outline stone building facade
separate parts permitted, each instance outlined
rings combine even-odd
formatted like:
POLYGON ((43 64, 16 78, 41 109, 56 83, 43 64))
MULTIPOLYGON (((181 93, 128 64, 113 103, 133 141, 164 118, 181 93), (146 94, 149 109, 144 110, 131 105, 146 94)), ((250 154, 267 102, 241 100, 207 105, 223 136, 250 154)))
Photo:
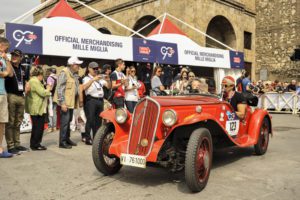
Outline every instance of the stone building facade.
MULTIPOLYGON (((98 10, 112 18, 131 28, 137 30, 166 12, 199 29, 231 47, 236 50, 244 52, 247 69, 254 75, 256 63, 255 58, 255 39, 256 34, 255 15, 255 0, 241 0, 112 0, 82 0, 92 7, 98 10)), ((103 33, 110 33, 116 35, 128 36, 133 33, 117 25, 86 8, 70 0, 69 3, 74 9, 78 13, 89 23, 103 33)), ((174 20, 169 19, 176 25, 185 32, 187 36, 202 46, 225 48, 214 42, 184 25, 174 20)), ((34 14, 34 21, 41 19, 52 7, 55 4, 53 3, 48 6, 40 10, 34 14)), ((157 22, 140 33, 147 35, 160 22, 157 22)))
POLYGON ((300 0, 279 0, 275 1, 265 0, 256 0, 256 57, 257 57, 256 61, 257 65, 256 70, 256 75, 259 76, 261 71, 267 72, 267 79, 272 80, 278 79, 282 81, 296 79, 300 80, 300 62, 291 61, 290 57, 294 53, 294 49, 300 48, 300 0))

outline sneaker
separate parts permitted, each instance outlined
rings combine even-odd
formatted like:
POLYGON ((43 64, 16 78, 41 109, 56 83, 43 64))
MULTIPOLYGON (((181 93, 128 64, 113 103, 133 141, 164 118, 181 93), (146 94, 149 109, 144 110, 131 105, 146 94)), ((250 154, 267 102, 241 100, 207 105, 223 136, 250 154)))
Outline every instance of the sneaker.
POLYGON ((16 146, 18 147, 14 148, 21 152, 25 152, 29 151, 29 149, 25 147, 21 146, 16 146))
POLYGON ((0 158, 9 158, 13 157, 13 154, 6 151, 2 151, 4 152, 0 153, 0 158))
POLYGON ((13 149, 8 149, 8 152, 12 154, 16 154, 19 155, 20 153, 20 151, 15 148, 11 148, 13 149))

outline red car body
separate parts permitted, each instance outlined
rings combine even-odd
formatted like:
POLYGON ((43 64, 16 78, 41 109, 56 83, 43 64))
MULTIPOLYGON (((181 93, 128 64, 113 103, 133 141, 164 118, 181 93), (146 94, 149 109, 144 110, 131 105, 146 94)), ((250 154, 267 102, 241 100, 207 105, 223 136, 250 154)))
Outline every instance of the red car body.
MULTIPOLYGON (((234 110, 228 102, 222 101, 215 97, 207 95, 201 95, 197 96, 166 96, 146 97, 138 103, 133 114, 130 114, 127 110, 127 118, 125 122, 121 124, 116 121, 116 110, 112 109, 102 112, 100 116, 108 122, 104 126, 109 127, 114 133, 107 145, 100 141, 98 132, 93 145, 94 159, 95 164, 99 171, 107 175, 115 173, 105 170, 101 164, 101 153, 118 161, 122 154, 135 155, 144 157, 147 163, 156 163, 162 166, 171 168, 173 172, 186 168, 186 180, 191 190, 195 192, 201 191, 206 185, 208 179, 212 161, 212 153, 213 149, 231 146, 245 147, 254 146, 257 154, 264 154, 267 150, 269 139, 269 134, 272 134, 271 118, 266 110, 258 109, 252 111, 251 107, 247 106, 246 116, 243 120, 235 119, 234 110), (176 122, 170 126, 165 125, 164 120, 175 119, 171 117, 163 117, 167 110, 169 115, 176 116, 176 122), (196 169, 194 174, 190 174, 194 168, 196 169)), ((104 128, 102 128, 102 136, 104 128)))

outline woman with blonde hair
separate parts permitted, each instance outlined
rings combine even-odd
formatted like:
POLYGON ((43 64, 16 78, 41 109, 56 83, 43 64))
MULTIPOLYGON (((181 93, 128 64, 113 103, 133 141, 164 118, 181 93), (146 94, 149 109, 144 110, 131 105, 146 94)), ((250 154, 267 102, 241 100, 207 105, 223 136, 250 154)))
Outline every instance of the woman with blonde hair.
POLYGON ((41 145, 43 135, 45 119, 45 115, 47 107, 47 101, 51 94, 51 87, 49 84, 45 90, 43 83, 42 84, 43 78, 43 72, 44 74, 42 67, 38 66, 34 67, 31 73, 31 77, 28 83, 28 87, 31 89, 26 93, 25 107, 25 111, 30 114, 32 122, 32 128, 30 142, 30 148, 33 150, 46 150, 47 148, 46 147, 41 145))

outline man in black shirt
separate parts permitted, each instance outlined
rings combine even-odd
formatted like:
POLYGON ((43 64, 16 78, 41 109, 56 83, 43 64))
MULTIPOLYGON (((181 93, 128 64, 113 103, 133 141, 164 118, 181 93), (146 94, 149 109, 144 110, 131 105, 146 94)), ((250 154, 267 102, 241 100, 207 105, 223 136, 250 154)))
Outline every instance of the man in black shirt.
POLYGON ((297 84, 296 80, 292 80, 290 84, 289 84, 287 88, 288 92, 295 92, 296 90, 296 82, 297 84))
POLYGON ((247 103, 246 99, 244 97, 241 93, 235 91, 235 81, 233 77, 229 76, 225 76, 222 81, 223 99, 229 102, 233 108, 236 114, 239 118, 240 119, 244 119, 246 113, 247 103))
POLYGON ((25 81, 29 79, 25 77, 25 72, 20 64, 23 57, 22 51, 16 49, 10 54, 12 55, 11 62, 13 69, 13 77, 6 78, 5 82, 5 86, 7 93, 8 104, 9 116, 9 121, 6 128, 5 136, 7 144, 8 151, 11 153, 17 154, 21 151, 28 151, 28 149, 20 145, 20 126, 23 120, 25 103, 24 94, 25 85, 25 81))

